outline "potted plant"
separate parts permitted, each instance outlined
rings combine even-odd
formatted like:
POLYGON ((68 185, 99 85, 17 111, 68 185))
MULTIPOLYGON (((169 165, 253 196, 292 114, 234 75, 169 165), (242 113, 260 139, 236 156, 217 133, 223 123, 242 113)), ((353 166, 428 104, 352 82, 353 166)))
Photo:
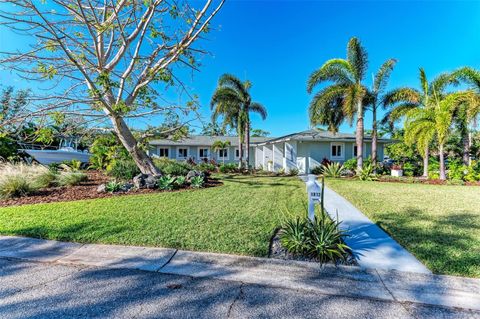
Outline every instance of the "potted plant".
POLYGON ((402 177, 403 175, 403 171, 402 166, 398 164, 393 164, 391 170, 391 176, 398 177, 402 177))

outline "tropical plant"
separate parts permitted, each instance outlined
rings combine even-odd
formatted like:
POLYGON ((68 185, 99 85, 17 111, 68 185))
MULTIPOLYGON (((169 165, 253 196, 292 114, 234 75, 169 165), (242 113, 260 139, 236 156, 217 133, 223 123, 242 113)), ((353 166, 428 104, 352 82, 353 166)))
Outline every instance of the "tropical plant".
POLYGON ((105 185, 105 191, 112 193, 117 192, 121 190, 123 186, 123 183, 120 182, 115 180, 114 180, 107 182, 105 185))
POLYGON ((67 171, 64 171, 60 172, 57 178, 57 182, 59 186, 74 186, 79 184, 88 180, 88 176, 85 174, 81 172, 67 171))
POLYGON ((322 168, 323 165, 318 165, 316 166, 311 169, 311 173, 315 175, 321 175, 323 171, 322 168))
POLYGON ((28 195, 38 190, 38 188, 34 187, 34 184, 29 180, 27 176, 21 175, 9 175, 1 178, 0 181, 0 198, 5 199, 24 196, 28 195))
POLYGON ((332 82, 333 84, 327 86, 316 93, 311 102, 309 108, 309 113, 310 121, 313 126, 318 125, 327 125, 330 131, 335 132, 338 130, 338 126, 347 118, 352 124, 355 114, 357 119, 356 130, 357 160, 357 168, 360 169, 363 165, 364 114, 365 109, 365 100, 368 94, 368 90, 362 83, 365 77, 368 65, 368 59, 366 51, 357 38, 353 37, 348 42, 346 59, 332 59, 325 62, 321 68, 311 74, 307 83, 307 90, 310 94, 315 87, 325 82, 332 82))
POLYGON ((138 167, 135 162, 131 159, 118 159, 111 164, 108 174, 116 179, 124 181, 131 180, 137 175, 141 173, 138 167))
POLYGON ((290 253, 297 256, 306 253, 308 249, 309 220, 306 218, 301 218, 297 216, 295 219, 289 220, 285 222, 280 231, 279 235, 279 239, 282 246, 284 248, 290 253))
POLYGON ((288 175, 291 176, 297 176, 299 173, 299 169, 294 167, 292 169, 291 167, 288 171, 288 175))
POLYGON ((370 108, 372 112, 372 131, 371 135, 372 141, 372 148, 371 153, 373 165, 375 169, 377 166, 377 146, 378 140, 377 117, 377 112, 383 99, 383 95, 386 88, 392 71, 397 61, 394 59, 389 59, 383 63, 375 75, 374 75, 372 88, 369 94, 369 102, 370 108))
POLYGON ((267 117, 267 112, 265 107, 261 104, 257 102, 253 102, 249 91, 252 85, 248 80, 243 82, 232 74, 223 74, 220 78, 216 89, 211 100, 211 107, 214 111, 212 115, 212 122, 215 122, 218 116, 223 116, 223 121, 224 127, 229 126, 236 129, 239 137, 239 167, 243 168, 243 155, 242 146, 245 142, 245 156, 246 166, 248 169, 250 153, 249 151, 250 145, 250 111, 260 115, 263 120, 267 117))
POLYGON ((344 168, 343 165, 337 162, 333 162, 333 163, 326 165, 322 165, 321 168, 322 174, 326 177, 337 178, 341 177, 343 172, 344 172, 344 168))
POLYGON ((184 176, 177 176, 175 180, 175 185, 180 188, 184 187, 186 184, 186 177, 184 176))
POLYGON ((233 163, 226 163, 228 164, 223 164, 219 166, 219 171, 222 173, 233 173, 237 171, 237 166, 233 163))
POLYGON ((174 187, 176 178, 169 175, 162 175, 158 180, 157 184, 159 189, 162 190, 172 190, 174 187))
MULTIPOLYGON (((217 152, 219 152, 226 149, 230 146, 231 146, 231 142, 227 140, 227 141, 216 140, 212 145, 212 149, 217 152)), ((222 157, 222 163, 225 164, 225 157, 222 157)))
POLYGON ((366 164, 362 169, 358 170, 357 171, 357 176, 359 180, 364 181, 371 181, 376 179, 376 175, 375 173, 373 164, 366 164))
POLYGON ((204 186, 204 178, 201 176, 195 176, 190 180, 190 184, 192 188, 200 188, 204 186))
POLYGON ((346 170, 353 171, 353 173, 356 169, 357 162, 356 158, 353 158, 346 160, 343 164, 344 169, 346 170))
POLYGON ((73 160, 61 162, 63 163, 60 165, 64 165, 67 166, 70 170, 75 171, 80 171, 82 167, 82 162, 78 160, 74 159, 73 160))
MULTIPOLYGON (((385 94, 383 98, 383 106, 387 111, 381 123, 388 124, 393 128, 394 124, 402 118, 406 118, 408 114, 419 113, 429 108, 433 105, 432 100, 437 100, 442 97, 447 86, 451 84, 456 84, 457 82, 451 74, 442 74, 437 77, 429 84, 426 74, 423 68, 419 68, 419 73, 420 89, 405 87, 395 89, 385 94)), ((428 170, 430 148, 430 144, 435 136, 434 131, 426 129, 419 129, 409 133, 410 137, 409 141, 415 141, 418 151, 423 156, 423 177, 428 176, 428 170)))

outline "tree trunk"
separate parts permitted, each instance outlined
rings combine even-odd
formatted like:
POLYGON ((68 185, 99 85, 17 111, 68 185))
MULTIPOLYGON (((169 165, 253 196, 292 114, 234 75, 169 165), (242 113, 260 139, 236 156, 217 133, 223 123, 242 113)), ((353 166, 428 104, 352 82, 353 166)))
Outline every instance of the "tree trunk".
POLYGON ((375 105, 372 109, 373 120, 372 127, 372 150, 371 148, 372 156, 372 162, 374 169, 374 173, 376 173, 377 161, 377 127, 376 112, 376 108, 375 105))
POLYGON ((423 158, 423 177, 424 177, 428 178, 428 174, 429 156, 429 148, 430 147, 426 146, 425 151, 423 158))
POLYGON ((246 166, 247 170, 249 169, 250 157, 250 124, 249 120, 246 121, 246 125, 245 146, 245 152, 246 166))
POLYGON ((357 154, 357 171, 358 171, 362 170, 363 166, 363 148, 364 130, 364 126, 363 111, 362 100, 358 101, 357 116, 356 136, 357 154))
POLYGON ((138 147, 137 141, 124 121, 121 117, 113 115, 108 115, 111 121, 115 132, 122 144, 127 150, 132 157, 137 166, 143 174, 151 174, 156 176, 160 176, 161 174, 160 170, 156 167, 151 159, 142 149, 138 147))
POLYGON ((441 144, 439 146, 439 151, 440 169, 440 180, 445 180, 446 178, 445 166, 444 157, 444 146, 445 145, 441 144))
POLYGON ((243 168, 243 149, 242 151, 243 146, 243 142, 241 137, 239 133, 239 163, 238 168, 241 169, 243 168))
POLYGON ((463 157, 462 155, 464 165, 469 165, 470 159, 470 134, 469 132, 465 132, 465 134, 462 134, 463 153, 463 157))

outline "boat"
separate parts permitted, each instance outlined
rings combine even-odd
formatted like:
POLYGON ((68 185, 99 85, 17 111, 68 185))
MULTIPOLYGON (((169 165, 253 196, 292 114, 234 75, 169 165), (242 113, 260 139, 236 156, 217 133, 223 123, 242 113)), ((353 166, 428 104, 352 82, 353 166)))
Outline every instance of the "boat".
POLYGON ((88 151, 82 151, 77 149, 78 144, 76 140, 70 139, 62 139, 62 140, 58 149, 37 149, 33 146, 26 148, 20 149, 29 155, 36 161, 43 165, 47 165, 55 163, 59 163, 68 162, 73 160, 77 160, 83 163, 88 163, 92 154, 88 153, 88 151))

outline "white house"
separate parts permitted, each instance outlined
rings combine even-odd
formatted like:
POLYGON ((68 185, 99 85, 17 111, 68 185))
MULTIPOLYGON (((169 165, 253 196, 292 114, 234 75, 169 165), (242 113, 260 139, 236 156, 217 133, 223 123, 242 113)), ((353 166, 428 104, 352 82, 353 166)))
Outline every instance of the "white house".
MULTIPOLYGON (((334 134, 329 132, 311 129, 275 138, 255 137, 251 138, 250 157, 250 165, 258 168, 262 168, 271 171, 277 171, 281 169, 288 171, 293 168, 297 168, 302 173, 308 173, 325 159, 335 162, 343 162, 356 156, 355 134, 338 133, 334 134)), ((238 137, 222 136, 191 136, 178 141, 164 139, 150 141, 150 155, 181 160, 191 158, 195 160, 208 159, 213 159, 219 162, 237 162, 239 157, 238 144, 238 137), (211 146, 217 140, 230 141, 231 147, 213 153, 211 146)), ((377 159, 384 159, 384 145, 393 141, 389 139, 379 139, 377 149, 377 159)), ((371 156, 371 137, 365 137, 363 151, 364 158, 371 156)))

